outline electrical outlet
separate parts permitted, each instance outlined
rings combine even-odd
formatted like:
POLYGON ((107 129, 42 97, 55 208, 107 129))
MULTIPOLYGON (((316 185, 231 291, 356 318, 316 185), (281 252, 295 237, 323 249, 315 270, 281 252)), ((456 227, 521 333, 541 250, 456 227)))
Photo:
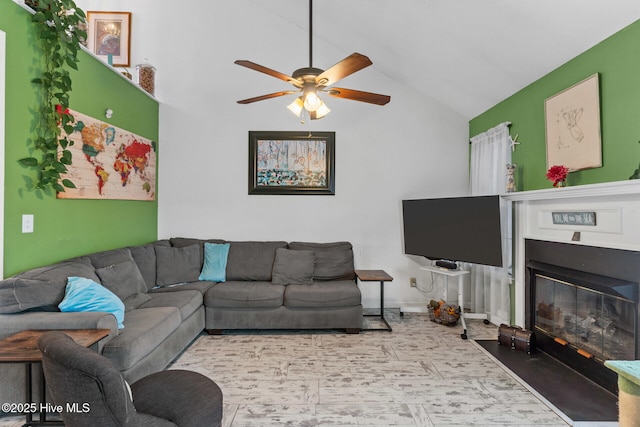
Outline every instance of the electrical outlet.
POLYGON ((415 277, 411 277, 410 280, 410 287, 417 287, 417 282, 415 277))

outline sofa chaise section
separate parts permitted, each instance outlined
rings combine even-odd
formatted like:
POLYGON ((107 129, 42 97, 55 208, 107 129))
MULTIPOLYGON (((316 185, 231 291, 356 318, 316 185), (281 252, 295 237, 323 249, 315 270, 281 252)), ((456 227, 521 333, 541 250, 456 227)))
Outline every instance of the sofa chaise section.
MULTIPOLYGON (((132 382, 149 374, 163 369, 201 333, 204 328, 203 293, 196 290, 181 289, 171 295, 148 292, 156 286, 157 277, 156 247, 171 247, 167 239, 146 245, 110 250, 75 258, 24 272, 0 282, 0 338, 4 338, 22 330, 31 329, 108 329, 112 332, 93 348, 108 358, 118 367, 127 381, 132 382), (58 306, 64 297, 67 278, 76 276, 86 278, 106 287, 123 301, 125 308, 123 329, 119 329, 114 314, 103 312, 59 312, 58 306)), ((0 391, 0 399, 9 402, 18 402, 24 400, 24 369, 16 369, 13 364, 0 365, 0 374, 3 378, 3 386, 0 391)), ((35 367, 34 377, 39 379, 39 367, 35 367)))

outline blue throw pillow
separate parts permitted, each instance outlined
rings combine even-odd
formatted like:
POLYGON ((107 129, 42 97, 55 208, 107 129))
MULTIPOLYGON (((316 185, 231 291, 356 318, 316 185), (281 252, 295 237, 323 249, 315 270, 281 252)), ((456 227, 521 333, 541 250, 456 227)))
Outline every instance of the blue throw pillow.
POLYGON ((115 315, 119 329, 125 328, 123 323, 125 308, 123 302, 113 293, 103 286, 92 280, 81 277, 68 277, 64 298, 58 306, 61 312, 107 312, 115 315))
POLYGON ((226 267, 230 245, 229 243, 219 244, 205 242, 204 247, 205 257, 202 271, 198 279, 203 280, 217 282, 225 282, 226 278, 226 267))

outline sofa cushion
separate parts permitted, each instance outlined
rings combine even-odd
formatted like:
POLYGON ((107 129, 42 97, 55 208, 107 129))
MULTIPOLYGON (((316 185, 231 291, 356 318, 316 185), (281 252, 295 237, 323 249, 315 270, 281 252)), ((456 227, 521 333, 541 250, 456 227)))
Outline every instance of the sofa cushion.
POLYGON ((0 281, 0 314, 5 314, 16 313, 37 308, 43 311, 58 311, 57 304, 61 301, 64 296, 64 288, 46 281, 27 279, 13 277, 0 281))
POLYGON ((276 241, 271 242, 265 241, 260 242, 248 241, 243 242, 230 242, 230 246, 227 264, 226 275, 226 280, 231 281, 253 280, 256 281, 270 281, 272 277, 272 271, 275 258, 275 252, 277 248, 286 248, 288 243, 276 241))
POLYGON ((270 308, 282 306, 285 286, 281 285, 275 285, 270 282, 254 281, 246 281, 240 282, 229 281, 217 284, 206 292, 204 300, 205 306, 210 307, 249 308, 270 308))
POLYGON ((184 247, 194 245, 196 244, 200 246, 201 250, 201 259, 200 261, 202 266, 204 260, 204 242, 222 244, 227 242, 221 239, 205 239, 191 238, 179 237, 175 237, 170 239, 171 246, 176 247, 184 247))
POLYGON ((93 280, 99 283, 99 279, 88 257, 80 257, 73 260, 64 261, 51 265, 32 269, 16 275, 0 283, 0 312, 8 313, 17 308, 21 311, 36 308, 48 311, 58 311, 58 305, 64 297, 68 277, 76 276, 93 280))
POLYGON ((130 368, 157 347, 181 325, 180 311, 174 307, 156 307, 154 308, 140 308, 129 311, 124 321, 125 327, 118 335, 105 344, 103 351, 103 355, 111 360, 117 368, 122 371, 130 368))
POLYGON ((197 281, 201 270, 200 256, 200 246, 196 245, 182 247, 167 247, 159 246, 155 247, 157 260, 157 271, 156 284, 159 286, 164 286, 187 282, 197 281))
POLYGON ((170 244, 169 240, 160 240, 155 242, 139 246, 134 246, 129 248, 132 256, 137 265, 145 281, 148 290, 149 290, 156 286, 156 257, 155 246, 162 246, 169 247, 170 244))
POLYGON ((316 260, 314 272, 314 281, 329 280, 342 280, 346 279, 355 280, 353 256, 353 251, 351 243, 347 242, 318 243, 308 242, 290 242, 288 248, 294 250, 310 250, 315 252, 316 256, 316 260))
POLYGON ((102 285, 118 296, 123 302, 132 295, 140 293, 145 293, 147 290, 146 284, 139 270, 137 265, 132 259, 95 269, 101 281, 102 285))
POLYGON ((357 306, 361 304, 361 294, 359 289, 355 282, 348 280, 346 281, 330 281, 316 282, 312 285, 290 285, 286 287, 284 298, 284 305, 291 308, 295 307, 300 308, 345 307, 357 306))
POLYGON ((156 307, 175 307, 180 311, 181 319, 185 320, 201 307, 203 304, 203 295, 199 292, 195 290, 183 290, 185 291, 173 292, 163 292, 148 294, 150 300, 142 304, 138 308, 142 309, 156 307))
POLYGON ((58 263, 47 266, 35 268, 18 274, 13 277, 15 277, 39 280, 57 284, 62 284, 63 288, 66 286, 68 277, 74 276, 87 278, 99 282, 99 277, 95 274, 95 270, 89 258, 85 257, 79 257, 72 260, 63 261, 58 263))
POLYGON ((200 280, 219 282, 224 282, 226 279, 226 268, 230 244, 229 243, 219 244, 205 242, 204 247, 205 256, 201 273, 198 278, 200 280))
POLYGON ((112 313, 116 318, 119 330, 125 326, 123 324, 125 309, 124 303, 113 293, 103 286, 92 280, 80 277, 69 277, 64 297, 58 306, 61 312, 101 312, 112 313))
POLYGON ((121 248, 99 252, 88 255, 87 256, 91 261, 91 262, 95 269, 100 268, 123 262, 129 260, 133 260, 131 253, 129 248, 121 248))
POLYGON ((157 287, 149 291, 150 294, 157 293, 173 292, 177 292, 185 290, 195 290, 199 292, 203 295, 212 287, 215 286, 216 282, 202 281, 196 281, 194 282, 188 282, 180 284, 173 285, 161 287, 157 287))
POLYGON ((152 298, 146 293, 136 293, 131 295, 126 299, 123 302, 125 306, 125 312, 127 312, 137 308, 141 305, 150 300, 152 298))
POLYGON ((299 250, 292 250, 281 248, 277 248, 272 274, 272 283, 281 285, 296 284, 306 284, 310 285, 312 282, 316 255, 313 251, 299 250))

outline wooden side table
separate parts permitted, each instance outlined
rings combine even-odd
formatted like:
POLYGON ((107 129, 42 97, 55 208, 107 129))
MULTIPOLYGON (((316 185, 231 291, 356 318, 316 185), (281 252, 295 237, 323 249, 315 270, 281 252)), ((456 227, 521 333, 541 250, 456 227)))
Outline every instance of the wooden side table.
POLYGON ((365 329, 371 331, 387 331, 392 332, 392 328, 384 317, 384 286, 385 282, 393 281, 393 277, 391 276, 383 270, 355 270, 355 273, 358 279, 362 282, 380 282, 380 314, 365 314, 366 317, 379 317, 386 326, 387 328, 365 329))
MULTIPOLYGON (((24 363, 26 368, 25 393, 25 402, 14 402, 27 406, 26 415, 26 422, 23 427, 28 426, 38 426, 65 425, 59 421, 46 421, 46 412, 42 407, 45 403, 46 386, 43 370, 41 376, 40 405, 34 406, 33 394, 32 363, 42 363, 42 355, 38 346, 38 340, 47 330, 26 330, 0 340, 0 363, 24 363), (33 421, 33 412, 39 412, 40 416, 39 421, 33 421)), ((75 342, 88 348, 110 334, 110 329, 76 329, 74 330, 60 330, 71 337, 75 342)))

